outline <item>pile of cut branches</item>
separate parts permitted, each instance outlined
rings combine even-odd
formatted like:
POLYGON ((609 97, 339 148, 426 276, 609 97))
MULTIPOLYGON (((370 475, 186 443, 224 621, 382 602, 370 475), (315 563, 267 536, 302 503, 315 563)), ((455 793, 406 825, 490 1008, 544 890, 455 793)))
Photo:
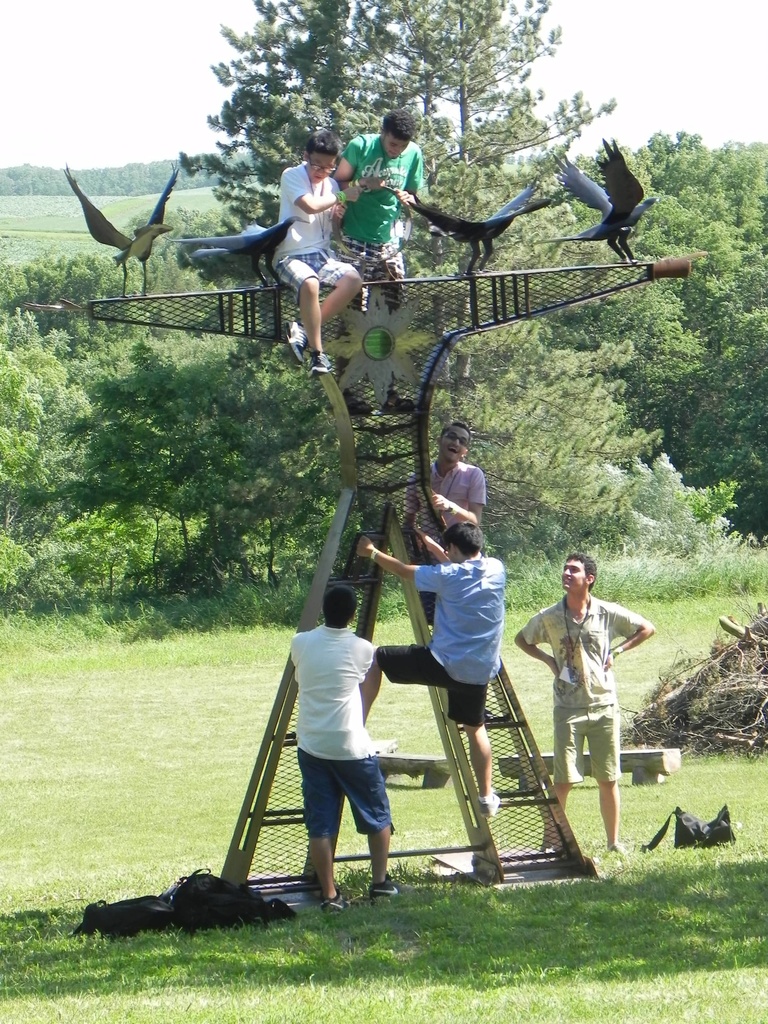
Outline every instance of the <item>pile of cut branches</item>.
POLYGON ((635 715, 630 732, 632 743, 655 747, 677 747, 698 753, 739 752, 747 754, 764 752, 768 747, 768 615, 761 604, 758 618, 745 627, 730 617, 722 616, 719 624, 737 639, 731 642, 715 641, 708 659, 701 663, 680 665, 665 676, 651 694, 647 705, 635 715))

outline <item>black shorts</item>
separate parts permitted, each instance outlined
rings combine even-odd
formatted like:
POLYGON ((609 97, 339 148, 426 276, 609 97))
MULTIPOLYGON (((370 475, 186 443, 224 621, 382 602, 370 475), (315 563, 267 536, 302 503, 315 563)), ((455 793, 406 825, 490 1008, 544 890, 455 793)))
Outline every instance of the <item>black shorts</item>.
POLYGON ((385 646, 377 648, 376 661, 389 680, 394 683, 424 685, 442 688, 448 690, 448 718, 461 724, 475 726, 484 724, 487 684, 466 683, 453 679, 444 667, 437 661, 428 647, 416 644, 408 646, 385 646))

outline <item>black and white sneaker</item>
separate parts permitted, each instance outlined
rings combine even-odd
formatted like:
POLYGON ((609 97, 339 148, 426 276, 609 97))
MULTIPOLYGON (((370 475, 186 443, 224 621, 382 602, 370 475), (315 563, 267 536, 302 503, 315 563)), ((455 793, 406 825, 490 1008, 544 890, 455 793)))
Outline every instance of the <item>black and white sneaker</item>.
POLYGON ((392 881, 389 875, 386 875, 384 881, 377 883, 372 883, 369 888, 369 895, 372 900, 382 897, 392 897, 400 894, 400 890, 396 884, 392 881))
POLYGON ((292 321, 287 324, 285 330, 286 340, 294 356, 299 363, 303 365, 304 356, 308 346, 308 342, 306 334, 301 324, 296 321, 292 321))
POLYGON ((325 353, 312 350, 310 362, 310 372, 314 374, 323 374, 332 372, 333 366, 329 358, 325 353))
POLYGON ((321 911, 328 913, 338 913, 348 909, 349 903, 337 889, 335 896, 323 900, 321 904, 321 911))

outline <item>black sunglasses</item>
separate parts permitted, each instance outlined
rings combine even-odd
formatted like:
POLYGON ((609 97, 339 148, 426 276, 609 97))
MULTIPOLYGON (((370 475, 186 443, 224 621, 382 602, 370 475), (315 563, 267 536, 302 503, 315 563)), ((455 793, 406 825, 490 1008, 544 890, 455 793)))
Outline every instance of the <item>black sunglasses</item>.
POLYGON ((454 431, 450 430, 445 432, 443 436, 450 440, 456 441, 460 443, 463 447, 469 447, 470 442, 470 438, 457 435, 454 431))

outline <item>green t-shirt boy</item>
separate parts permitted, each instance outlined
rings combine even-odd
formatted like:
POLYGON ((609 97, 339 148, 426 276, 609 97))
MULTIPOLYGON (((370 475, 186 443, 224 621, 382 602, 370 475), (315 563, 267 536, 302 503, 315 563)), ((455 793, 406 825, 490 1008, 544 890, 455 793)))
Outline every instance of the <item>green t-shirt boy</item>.
POLYGON ((419 147, 411 140, 416 128, 415 119, 405 111, 395 111, 385 117, 381 134, 360 134, 349 143, 343 153, 335 176, 341 187, 354 180, 371 188, 345 209, 342 231, 344 235, 361 242, 381 244, 392 242, 392 226, 398 215, 400 199, 388 189, 377 187, 379 178, 386 185, 399 192, 415 193, 422 187, 424 176, 423 156, 419 147))

